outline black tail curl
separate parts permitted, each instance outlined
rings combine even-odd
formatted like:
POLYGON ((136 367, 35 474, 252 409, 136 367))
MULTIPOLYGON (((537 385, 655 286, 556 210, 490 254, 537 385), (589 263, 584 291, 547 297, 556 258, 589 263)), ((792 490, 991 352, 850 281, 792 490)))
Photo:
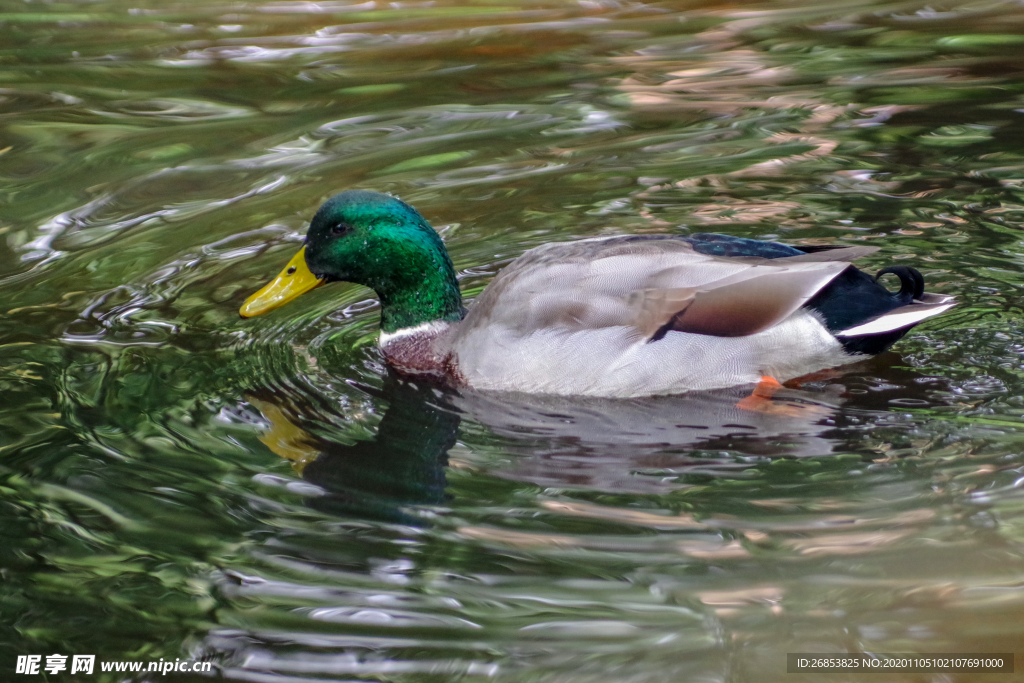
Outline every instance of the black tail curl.
MULTIPOLYGON (((909 305, 924 295, 924 279, 920 272, 909 266, 890 266, 882 269, 873 277, 851 265, 817 293, 805 306, 819 314, 828 329, 832 334, 857 326, 900 307, 909 305), (880 277, 890 273, 899 278, 901 287, 898 291, 890 291, 881 284, 880 277)), ((873 355, 882 352, 904 335, 910 327, 872 335, 844 336, 838 338, 848 353, 873 355)))
POLYGON ((910 303, 914 300, 918 300, 924 295, 924 279, 921 273, 914 268, 907 266, 890 266, 879 270, 875 277, 876 283, 884 274, 894 274, 899 278, 901 285, 900 291, 894 295, 905 303, 910 303))

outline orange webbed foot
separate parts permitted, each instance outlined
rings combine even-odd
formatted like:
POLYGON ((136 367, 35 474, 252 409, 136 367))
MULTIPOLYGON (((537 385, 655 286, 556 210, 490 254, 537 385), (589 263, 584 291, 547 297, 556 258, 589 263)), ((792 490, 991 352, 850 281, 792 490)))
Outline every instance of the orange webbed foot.
POLYGON ((783 388, 782 384, 774 378, 769 376, 762 376, 750 395, 736 403, 736 407, 746 410, 750 410, 760 412, 774 412, 771 410, 774 405, 771 401, 772 396, 778 391, 783 388))
POLYGON ((806 419, 820 416, 826 412, 822 406, 809 405, 791 401, 781 401, 773 400, 773 396, 779 391, 785 388, 783 384, 771 376, 762 376, 750 395, 735 404, 737 408, 748 410, 764 414, 806 419))

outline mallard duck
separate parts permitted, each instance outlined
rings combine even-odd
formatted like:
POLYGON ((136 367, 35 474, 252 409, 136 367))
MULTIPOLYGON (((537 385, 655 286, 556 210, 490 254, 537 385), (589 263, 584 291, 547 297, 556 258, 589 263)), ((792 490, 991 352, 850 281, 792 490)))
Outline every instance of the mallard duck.
POLYGON ((715 234, 614 236, 548 244, 530 250, 502 270, 466 311, 463 305, 455 270, 441 238, 413 207, 388 194, 354 190, 337 194, 322 205, 313 218, 304 245, 274 280, 246 300, 239 313, 246 318, 265 313, 320 285, 337 280, 358 283, 375 290, 381 305, 379 347, 386 360, 402 373, 435 375, 451 384, 479 389, 570 395, 625 397, 677 393, 759 383, 764 377, 780 382, 859 360, 888 348, 913 326, 954 306, 953 298, 925 293, 921 273, 907 266, 890 266, 871 277, 848 262, 877 250, 873 247, 798 247, 715 234), (877 279, 890 272, 901 282, 900 291, 890 292, 877 279))

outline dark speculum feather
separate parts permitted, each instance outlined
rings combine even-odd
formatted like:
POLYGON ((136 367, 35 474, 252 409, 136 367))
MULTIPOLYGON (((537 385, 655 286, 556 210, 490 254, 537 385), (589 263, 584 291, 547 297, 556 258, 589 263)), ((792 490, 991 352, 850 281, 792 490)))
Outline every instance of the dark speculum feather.
POLYGON ((788 245, 712 233, 696 233, 691 235, 679 238, 693 246, 694 250, 699 253, 711 256, 730 258, 748 257, 777 258, 800 255, 806 252, 788 245))

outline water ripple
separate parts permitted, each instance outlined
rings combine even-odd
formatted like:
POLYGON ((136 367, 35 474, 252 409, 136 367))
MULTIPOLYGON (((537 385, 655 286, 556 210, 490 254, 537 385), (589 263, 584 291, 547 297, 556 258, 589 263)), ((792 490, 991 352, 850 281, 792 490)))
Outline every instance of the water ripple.
POLYGON ((258 681, 494 679, 512 681, 775 680, 785 651, 1011 651, 1019 646, 1024 500, 1019 438, 1024 410, 1024 346, 1020 342, 1022 60, 1016 55, 1021 8, 1011 3, 742 6, 585 0, 514 7, 475 2, 265 2, 131 7, 118 0, 99 0, 82 12, 36 2, 4 15, 0 217, 0 401, 0 591, 2 652, 96 653, 102 659, 209 657, 225 679, 258 681), (869 273, 896 262, 921 269, 932 290, 959 296, 956 310, 913 331, 889 354, 779 392, 765 414, 736 407, 750 389, 614 402, 443 390, 390 375, 375 344, 379 303, 366 288, 332 283, 266 316, 241 321, 237 307, 294 254, 319 203, 347 187, 388 191, 416 205, 447 243, 469 303, 496 272, 532 245, 597 236, 713 230, 804 245, 873 244, 883 248, 862 262, 869 273))

